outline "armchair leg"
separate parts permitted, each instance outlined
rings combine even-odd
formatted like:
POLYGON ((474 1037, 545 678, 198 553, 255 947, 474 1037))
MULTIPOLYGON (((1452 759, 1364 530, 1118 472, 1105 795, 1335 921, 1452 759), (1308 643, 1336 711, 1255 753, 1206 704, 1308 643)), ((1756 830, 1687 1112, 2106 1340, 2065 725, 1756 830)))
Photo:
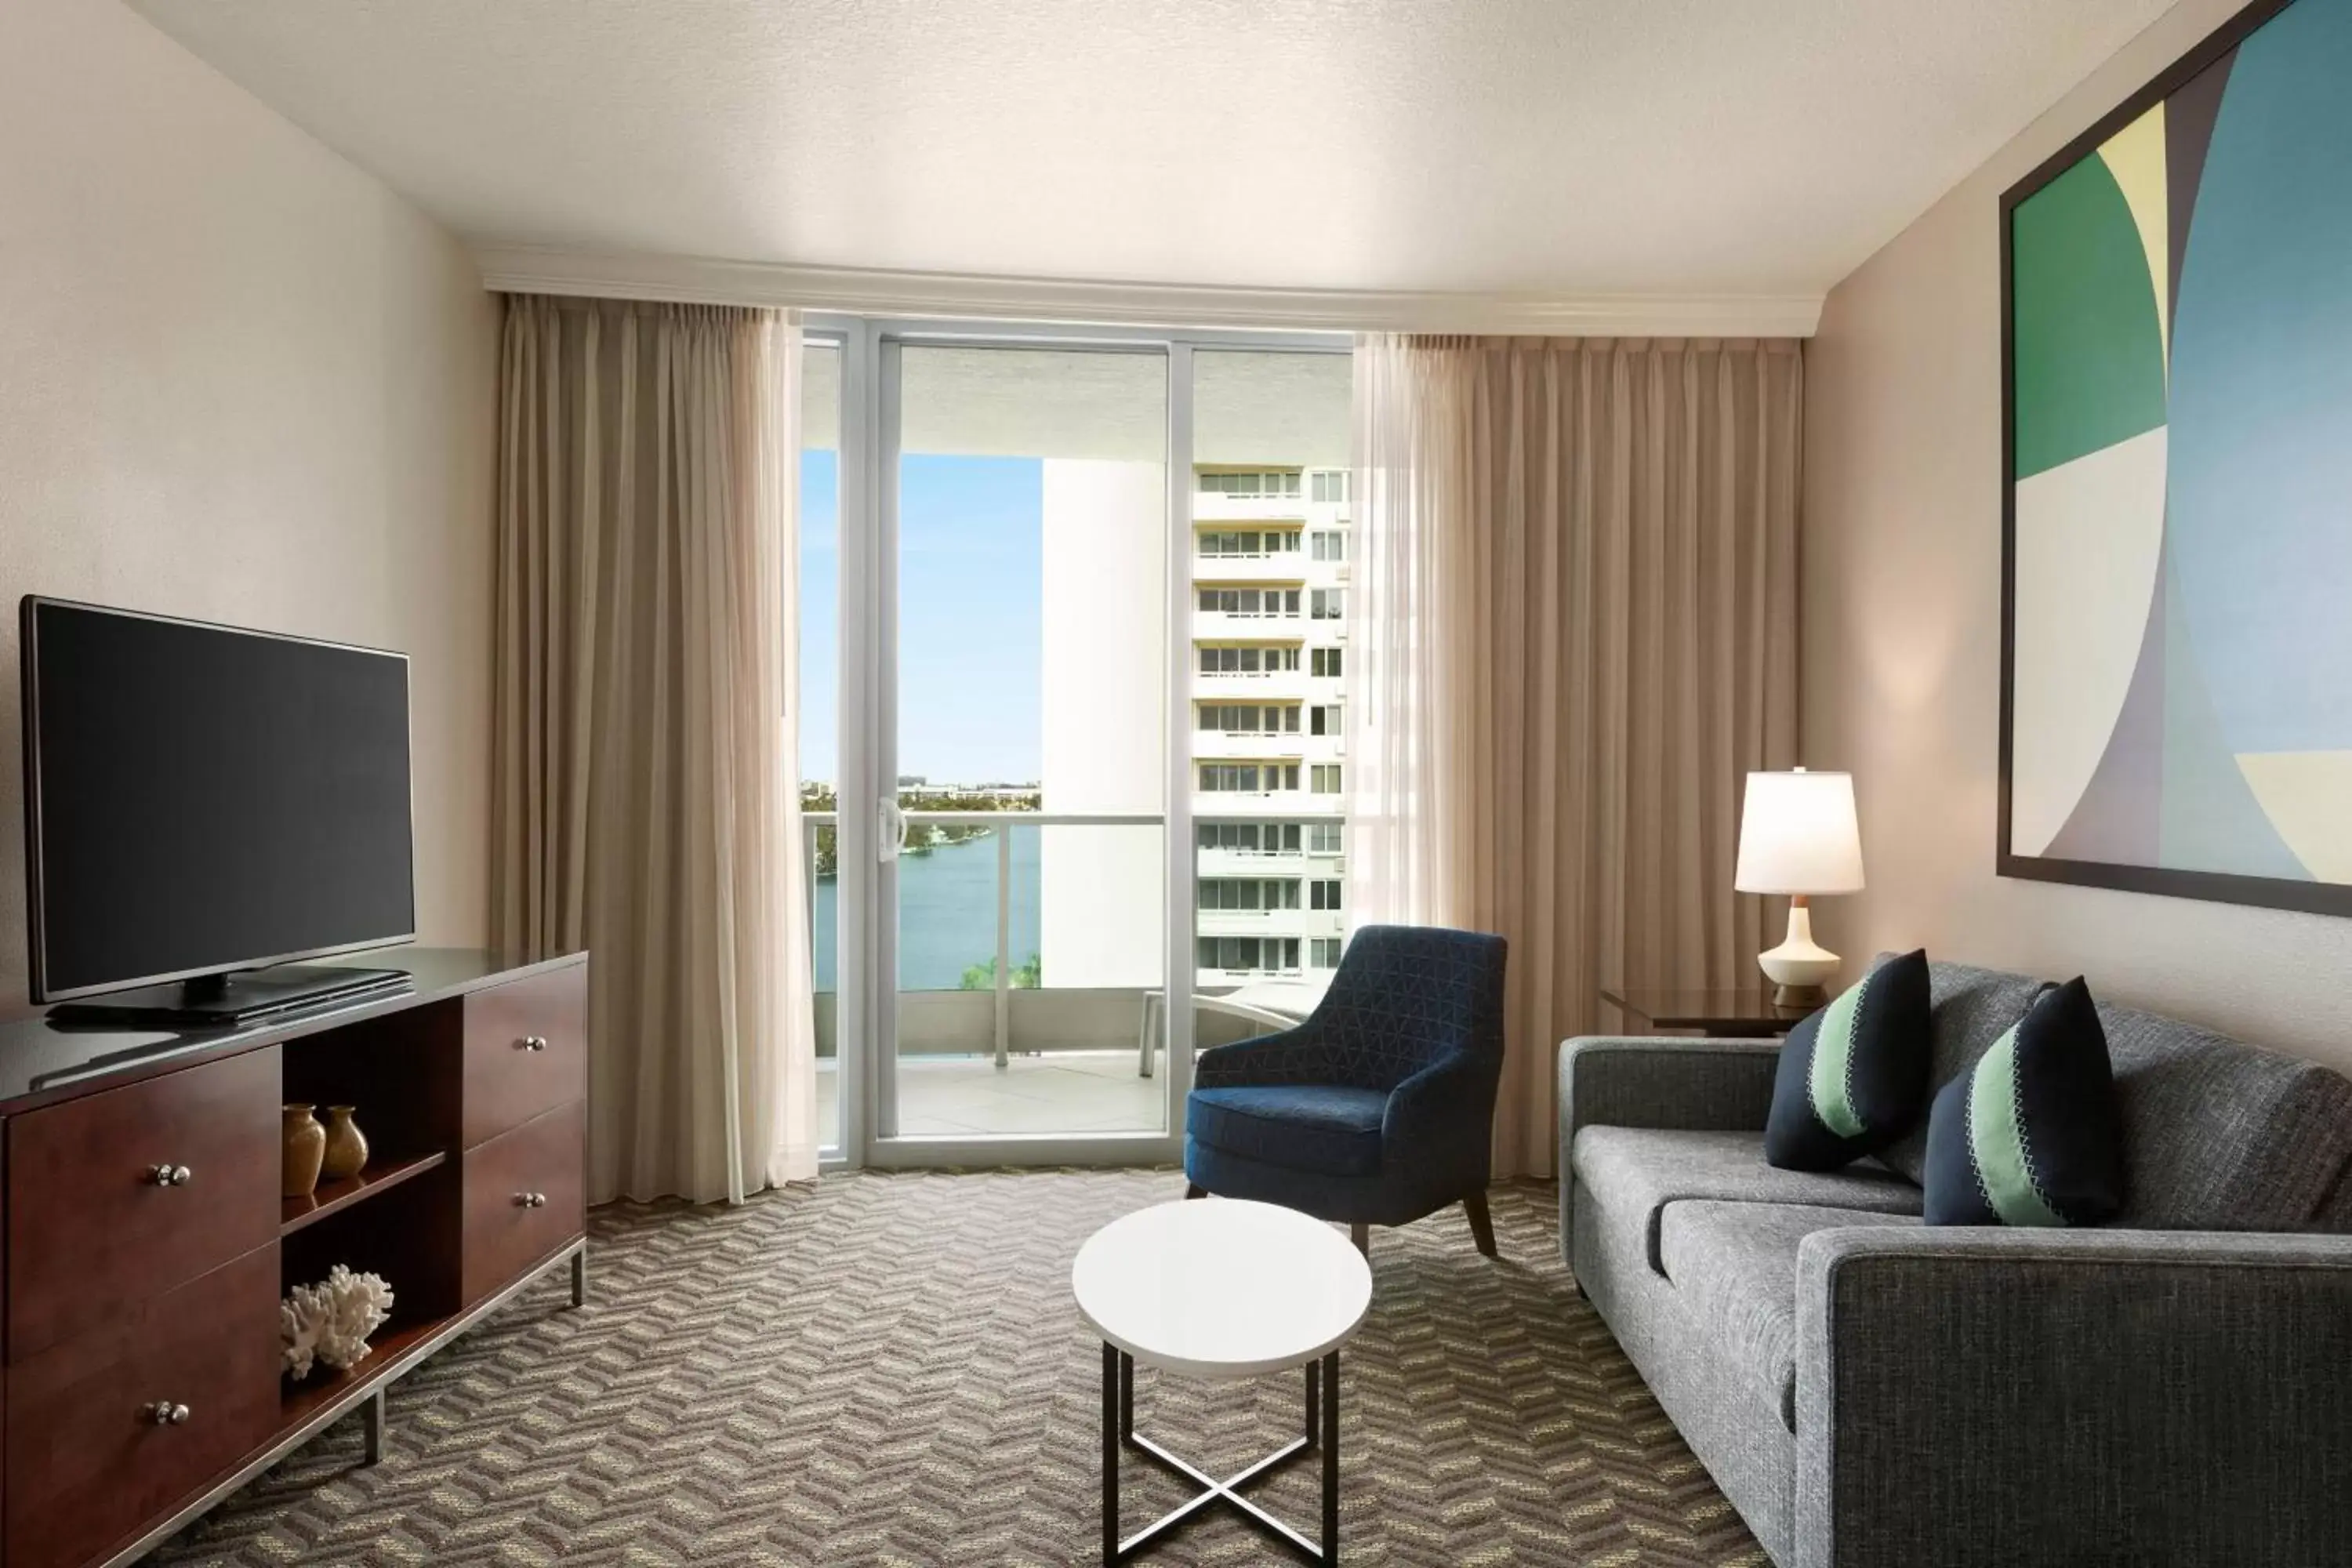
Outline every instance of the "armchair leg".
POLYGON ((1188 1182, 1184 1196, 1186 1200, 1201 1199, 1207 1195, 1204 1189, 1198 1184, 1188 1182))
POLYGON ((1350 1240, 1361 1255, 1369 1258, 1369 1225, 1361 1222, 1352 1222, 1349 1227, 1350 1240))
POLYGON ((1486 1193, 1480 1192, 1463 1199, 1463 1207, 1471 1227, 1478 1252, 1488 1258, 1498 1258, 1486 1193))

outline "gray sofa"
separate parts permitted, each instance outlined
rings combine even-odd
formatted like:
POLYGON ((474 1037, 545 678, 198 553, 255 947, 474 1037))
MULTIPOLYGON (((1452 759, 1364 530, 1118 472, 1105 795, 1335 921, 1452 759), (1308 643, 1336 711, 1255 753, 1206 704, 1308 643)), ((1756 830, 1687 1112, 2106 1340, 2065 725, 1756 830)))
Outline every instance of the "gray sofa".
MULTIPOLYGON (((1571 1039, 1559 1055, 1562 1250, 1577 1279, 1696 1455, 1780 1568, 1939 1568, 2095 1564, 2352 1564, 2352 1082, 2330 1070, 2144 1013, 2102 1006, 2126 1132, 2127 1209, 2114 1226, 2074 1231, 1925 1227, 1918 1219, 1925 1122, 1879 1161, 1825 1174, 1774 1170, 1761 1153, 1778 1043, 1655 1037, 1571 1039)), ((2021 976, 1940 963, 1931 965, 1936 1085, 1968 1067, 2021 1015, 2040 983, 2021 976)))

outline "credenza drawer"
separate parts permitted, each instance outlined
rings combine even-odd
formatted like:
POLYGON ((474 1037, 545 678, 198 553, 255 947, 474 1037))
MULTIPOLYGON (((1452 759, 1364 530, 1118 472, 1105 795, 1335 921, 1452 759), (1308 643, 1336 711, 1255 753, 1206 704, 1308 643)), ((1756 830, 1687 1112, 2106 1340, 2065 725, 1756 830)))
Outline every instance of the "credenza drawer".
POLYGON ((572 967, 471 993, 464 1000, 465 1063, 463 1094, 463 1144, 470 1149, 586 1094, 585 968, 572 967))
POLYGON ((577 1100, 465 1153, 461 1295, 468 1304, 490 1294, 584 1230, 584 1105, 577 1100))
POLYGON ((276 1306, 279 1285, 278 1250, 273 1242, 172 1291, 134 1293, 104 1324, 15 1366, 9 1373, 5 1420, 6 1562, 10 1568, 72 1568, 141 1531, 269 1440, 281 1404, 276 1306))
POLYGON ((98 1323, 122 1303, 152 1298, 274 1239, 278 1228, 281 1153, 278 1048, 273 1047, 7 1119, 7 1359, 12 1365, 98 1323))

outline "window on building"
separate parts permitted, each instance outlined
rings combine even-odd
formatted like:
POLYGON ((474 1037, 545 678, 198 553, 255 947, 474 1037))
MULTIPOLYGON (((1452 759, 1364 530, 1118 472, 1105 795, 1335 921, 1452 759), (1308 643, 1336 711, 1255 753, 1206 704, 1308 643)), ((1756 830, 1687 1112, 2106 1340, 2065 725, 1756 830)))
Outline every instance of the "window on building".
POLYGON ((1311 908, 1317 910, 1339 910, 1341 907, 1342 882, 1335 879, 1318 879, 1311 885, 1311 908))
POLYGON ((1341 793, 1341 764, 1318 764, 1312 766, 1311 782, 1312 793, 1322 795, 1337 795, 1341 793))
POLYGON ((1310 499, 1318 504, 1343 504, 1349 500, 1351 476, 1347 469, 1319 470, 1312 474, 1310 499))
POLYGON ((1309 938, 1309 965, 1318 969, 1337 969, 1339 961, 1343 940, 1335 938, 1309 938))
POLYGON ((1300 612, 1300 591, 1269 588, 1203 588, 1198 591, 1197 605, 1201 612, 1255 616, 1297 616, 1300 612))
POLYGON ((1316 562, 1338 563, 1347 561, 1346 535, 1340 531, 1327 530, 1318 530, 1310 537, 1310 556, 1316 562))
POLYGON ((1202 557, 1231 556, 1253 557, 1299 552, 1301 536, 1297 531, 1204 531, 1198 537, 1196 552, 1202 557))
POLYGON ((1310 605, 1310 618, 1318 620, 1339 620, 1344 618, 1344 589, 1318 588, 1312 590, 1310 605))
POLYGON ((1297 498, 1302 494, 1302 476, 1300 471, 1278 471, 1201 473, 1198 477, 1200 490, 1204 493, 1221 494, 1241 498, 1297 498))
POLYGON ((1325 821, 1309 824, 1308 852, 1318 855, 1337 855, 1343 852, 1344 832, 1343 824, 1336 821, 1325 821))
POLYGON ((1243 973, 1296 973, 1299 966, 1300 938, 1222 937, 1197 937, 1196 942, 1199 968, 1243 973))
POLYGON ((1337 679, 1342 676, 1342 650, 1338 648, 1316 648, 1310 650, 1310 672, 1313 677, 1337 679))
POLYGON ((1340 736, 1343 732, 1342 709, 1337 704, 1315 705, 1310 710, 1309 733, 1318 736, 1340 736))
POLYGON ((1198 881, 1198 908, 1203 910, 1250 912, 1297 909, 1300 907, 1299 883, 1296 879, 1204 878, 1198 881))

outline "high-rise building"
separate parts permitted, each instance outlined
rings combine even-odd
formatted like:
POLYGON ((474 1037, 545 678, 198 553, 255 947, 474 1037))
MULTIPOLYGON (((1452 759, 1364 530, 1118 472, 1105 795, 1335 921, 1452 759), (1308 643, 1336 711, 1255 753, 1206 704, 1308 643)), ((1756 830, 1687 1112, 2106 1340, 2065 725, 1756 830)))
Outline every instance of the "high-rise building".
POLYGON ((1196 856, 1196 982, 1203 990, 1223 990, 1267 976, 1321 977, 1336 967, 1345 931, 1342 683, 1350 531, 1348 470, 1308 467, 1201 465, 1196 467, 1192 514, 1192 742, 1196 856))

